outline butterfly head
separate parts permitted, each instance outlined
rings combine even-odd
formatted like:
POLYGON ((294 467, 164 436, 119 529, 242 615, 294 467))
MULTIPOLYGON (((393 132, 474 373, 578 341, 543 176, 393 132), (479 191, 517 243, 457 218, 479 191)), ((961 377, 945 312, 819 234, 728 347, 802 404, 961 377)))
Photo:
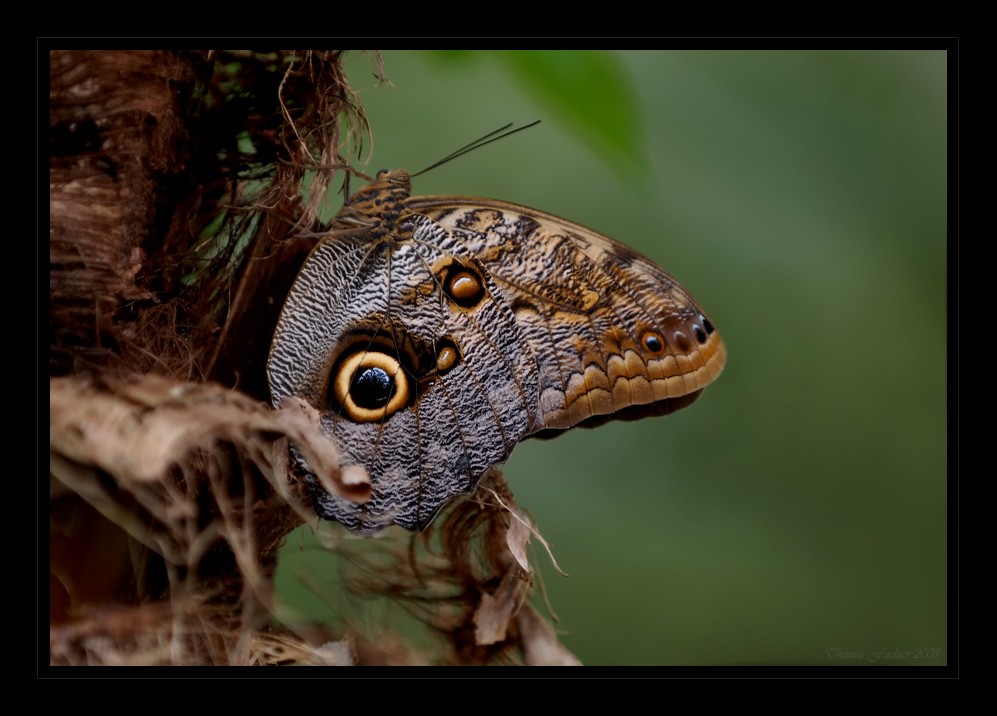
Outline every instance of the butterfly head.
POLYGON ((351 195, 335 218, 333 224, 335 228, 346 229, 361 227, 368 229, 374 238, 389 235, 394 229, 398 218, 402 213, 406 201, 411 193, 411 176, 407 171, 400 169, 394 170, 380 170, 372 181, 351 195))

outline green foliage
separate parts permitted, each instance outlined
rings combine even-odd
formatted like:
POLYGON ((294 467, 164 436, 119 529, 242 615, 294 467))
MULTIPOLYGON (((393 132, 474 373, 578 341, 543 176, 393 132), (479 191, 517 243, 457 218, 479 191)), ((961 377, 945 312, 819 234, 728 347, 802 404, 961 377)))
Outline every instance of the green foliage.
POLYGON ((546 110, 561 121, 565 127, 589 143, 615 171, 627 176, 646 170, 640 127, 639 103, 628 72, 616 54, 606 51, 524 50, 476 52, 452 51, 435 51, 440 59, 463 64, 474 57, 489 56, 501 62, 523 89, 530 93, 546 110))

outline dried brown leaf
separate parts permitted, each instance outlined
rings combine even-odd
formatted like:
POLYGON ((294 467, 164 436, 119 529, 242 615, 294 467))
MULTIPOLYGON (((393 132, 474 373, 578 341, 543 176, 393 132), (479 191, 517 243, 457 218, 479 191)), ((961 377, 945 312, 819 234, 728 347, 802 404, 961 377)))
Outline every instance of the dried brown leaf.
POLYGON ((498 643, 506 639, 508 628, 527 597, 529 585, 518 568, 513 567, 504 576, 494 594, 482 593, 480 604, 474 615, 475 635, 475 643, 480 646, 498 643))
POLYGON ((533 526, 531 520, 513 504, 506 504, 495 490, 489 488, 486 484, 482 484, 478 490, 489 493, 499 506, 510 513, 511 521, 517 525, 514 530, 510 528, 509 547, 519 563, 525 569, 529 570, 528 563, 525 552, 525 548, 529 540, 528 534, 524 539, 520 532, 521 528, 526 530, 530 534, 534 535, 543 546, 556 570, 563 576, 569 576, 561 568, 554 557, 553 552, 549 544, 539 531, 533 526))
POLYGON ((371 488, 369 475, 363 465, 350 465, 342 466, 339 461, 339 453, 333 442, 320 431, 320 413, 307 402, 297 397, 290 397, 283 400, 280 409, 276 412, 298 431, 299 435, 310 435, 310 439, 304 440, 292 438, 297 448, 304 454, 309 466, 327 491, 335 492, 356 502, 364 502, 370 498, 371 488))
POLYGON ((355 502, 369 498, 369 481, 352 468, 344 480, 337 450, 298 401, 279 411, 218 385, 181 383, 160 376, 146 375, 97 379, 76 376, 50 379, 50 452, 75 463, 96 467, 125 481, 148 483, 158 481, 185 456, 196 450, 209 450, 220 442, 232 442, 267 468, 273 464, 272 442, 282 435, 299 447, 330 488, 355 502))
POLYGON ((516 619, 519 630, 525 660, 527 665, 540 666, 578 666, 582 665, 581 661, 560 643, 550 624, 538 614, 528 603, 519 612, 516 619))
POLYGON ((532 527, 526 517, 517 507, 510 508, 511 517, 506 536, 507 546, 521 568, 529 574, 531 571, 526 551, 532 531, 532 527))

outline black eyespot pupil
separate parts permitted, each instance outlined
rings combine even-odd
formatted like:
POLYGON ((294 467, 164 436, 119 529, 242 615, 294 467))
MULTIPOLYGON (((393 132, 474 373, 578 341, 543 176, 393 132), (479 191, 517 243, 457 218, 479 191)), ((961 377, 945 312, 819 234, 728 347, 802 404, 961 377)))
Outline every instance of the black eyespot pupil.
POLYGON ((362 408, 371 409, 381 408, 388 404, 395 392, 396 388, 393 378, 383 369, 379 367, 358 368, 353 377, 350 387, 350 395, 356 405, 362 408))
POLYGON ((703 321, 703 324, 707 334, 712 334, 715 329, 711 322, 706 317, 701 317, 703 321))
POLYGON ((645 345, 647 349, 653 352, 657 352, 662 350, 663 346, 661 341, 658 337, 653 335, 650 335, 645 338, 645 345))
POLYGON ((707 336, 702 327, 696 325, 694 331, 697 339, 699 343, 705 343, 707 339, 707 336))

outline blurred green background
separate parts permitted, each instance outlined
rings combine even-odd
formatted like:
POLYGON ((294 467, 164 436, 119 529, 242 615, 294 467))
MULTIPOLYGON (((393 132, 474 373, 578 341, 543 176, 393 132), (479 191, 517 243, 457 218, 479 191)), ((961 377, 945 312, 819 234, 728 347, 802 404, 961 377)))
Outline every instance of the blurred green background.
MULTIPOLYGON (((946 664, 946 340, 946 52, 940 51, 633 52, 584 54, 385 52, 384 71, 391 84, 378 86, 367 55, 353 57, 346 66, 375 136, 368 171, 398 166, 416 171, 501 124, 542 119, 543 124, 417 177, 415 194, 447 193, 493 197, 550 211, 612 236, 649 256, 678 278, 702 303, 727 342, 728 368, 697 404, 672 416, 568 432, 554 441, 525 441, 503 470, 520 506, 531 512, 568 578, 558 575, 541 552, 536 558, 566 646, 588 664, 946 664)), ((316 553, 306 531, 289 539, 278 574, 282 600, 307 616, 324 617, 343 605, 326 603, 316 592, 335 593, 329 556, 316 553)))

